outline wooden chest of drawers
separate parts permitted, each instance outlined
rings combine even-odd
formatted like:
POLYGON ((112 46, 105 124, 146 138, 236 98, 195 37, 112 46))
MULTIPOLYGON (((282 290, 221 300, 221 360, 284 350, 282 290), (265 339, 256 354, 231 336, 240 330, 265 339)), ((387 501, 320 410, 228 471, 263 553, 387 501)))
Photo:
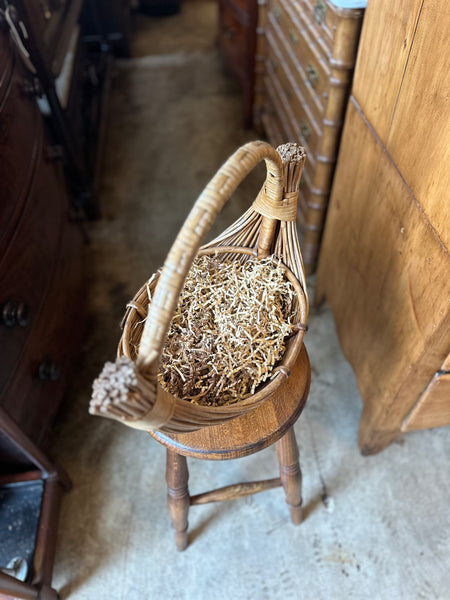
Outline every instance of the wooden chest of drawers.
POLYGON ((19 427, 37 445, 42 444, 55 416, 68 380, 70 362, 80 343, 83 287, 82 266, 82 237, 78 225, 70 222, 70 202, 60 163, 51 160, 52 146, 34 96, 26 95, 34 76, 23 66, 8 32, 0 35, 0 177, 1 185, 0 222, 0 279, 1 285, 0 308, 0 404, 19 427))
MULTIPOLYGON (((48 458, 44 450, 48 435, 67 386, 83 331, 83 242, 79 225, 70 221, 70 200, 60 161, 55 162, 55 142, 39 110, 36 98, 37 79, 21 58, 4 21, 6 6, 0 1, 0 321, 0 486, 18 486, 24 490, 31 483, 41 491, 37 508, 39 519, 35 528, 21 528, 21 507, 16 503, 10 504, 15 516, 7 533, 3 527, 1 535, 6 538, 6 552, 14 552, 10 557, 16 556, 17 548, 29 548, 27 582, 21 582, 0 571, 0 597, 43 598, 57 598, 56 593, 50 589, 59 507, 63 489, 69 489, 68 476, 48 458)), ((42 33, 45 46, 49 40, 44 29, 42 33)), ((5 510, 5 494, 0 509, 5 510)), ((61 11, 65 4, 57 3, 61 11)), ((30 2, 32 10, 38 8, 30 2)))
POLYGON ((302 233, 302 249, 307 274, 313 273, 315 268, 338 149, 341 131, 352 78, 363 14, 363 9, 341 9, 328 0, 260 0, 256 60, 254 122, 256 127, 262 127, 273 145, 291 141, 299 142, 307 148, 308 156, 301 187, 299 202, 299 222, 302 233))

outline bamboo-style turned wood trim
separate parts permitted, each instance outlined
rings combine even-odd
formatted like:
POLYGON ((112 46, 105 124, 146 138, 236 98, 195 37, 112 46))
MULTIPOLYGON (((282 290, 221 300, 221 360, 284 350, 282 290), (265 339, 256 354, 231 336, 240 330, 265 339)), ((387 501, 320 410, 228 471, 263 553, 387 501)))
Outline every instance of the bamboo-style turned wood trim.
POLYGON ((219 424, 253 409, 267 399, 288 375, 302 346, 308 315, 308 302, 303 264, 295 224, 298 188, 306 156, 304 149, 296 144, 286 144, 275 150, 265 142, 257 141, 245 145, 229 158, 207 186, 196 202, 169 253, 161 272, 153 275, 127 306, 116 364, 107 363, 101 375, 94 383, 94 390, 90 408, 91 413, 116 419, 134 428, 176 433, 195 430, 205 426, 219 424), (264 384, 250 397, 231 405, 219 407, 198 406, 170 395, 157 384, 157 377, 159 358, 185 278, 197 253, 222 253, 233 260, 245 260, 245 255, 255 255, 260 258, 274 253, 295 289, 298 306, 298 319, 295 333, 289 340, 281 363, 275 368, 273 378, 264 384), (267 175, 264 185, 252 207, 219 237, 200 248, 201 241, 228 198, 244 178, 262 159, 266 161, 267 175))

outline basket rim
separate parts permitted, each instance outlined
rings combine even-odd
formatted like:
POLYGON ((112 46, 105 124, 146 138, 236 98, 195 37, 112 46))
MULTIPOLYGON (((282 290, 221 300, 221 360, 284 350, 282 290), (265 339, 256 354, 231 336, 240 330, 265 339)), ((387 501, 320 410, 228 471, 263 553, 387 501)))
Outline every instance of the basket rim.
MULTIPOLYGON (((297 277, 287 265, 276 255, 272 255, 276 265, 282 268, 284 275, 293 285, 299 304, 298 318, 294 323, 299 329, 289 337, 290 347, 286 349, 282 359, 274 367, 269 379, 259 384, 254 393, 246 398, 221 406, 207 406, 174 396, 165 390, 170 395, 182 406, 194 408, 205 414, 213 415, 217 418, 222 414, 226 416, 241 414, 243 410, 253 408, 276 390, 282 381, 290 375, 290 370, 299 354, 307 327, 306 295, 297 277)), ((131 326, 136 326, 143 323, 148 315, 149 303, 146 310, 148 314, 143 314, 142 297, 148 298, 149 286, 156 287, 161 272, 161 268, 152 274, 149 278, 139 289, 128 304, 121 324, 122 332, 117 351, 117 356, 127 356, 135 363, 137 356, 133 357, 130 352, 131 326), (131 324, 131 318, 134 311, 140 319, 137 323, 131 324)), ((257 258, 257 250, 252 248, 236 246, 214 246, 200 249, 194 258, 199 256, 225 254, 243 254, 257 258)), ((164 389, 158 380, 157 385, 164 389)))

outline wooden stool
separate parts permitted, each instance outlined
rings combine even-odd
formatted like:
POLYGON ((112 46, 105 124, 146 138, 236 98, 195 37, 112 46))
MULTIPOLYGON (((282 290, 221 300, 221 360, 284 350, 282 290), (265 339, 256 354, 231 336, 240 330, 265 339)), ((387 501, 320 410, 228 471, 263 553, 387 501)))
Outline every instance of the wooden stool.
POLYGON ((290 376, 263 405, 246 414, 221 425, 203 428, 197 431, 183 434, 166 434, 159 432, 150 432, 155 439, 167 447, 166 479, 168 487, 168 504, 178 550, 184 550, 188 544, 188 506, 210 502, 234 499, 283 485, 293 524, 299 525, 302 519, 301 471, 299 464, 299 453, 293 426, 300 415, 305 404, 309 391, 311 373, 309 359, 304 345, 290 376), (196 495, 190 496, 188 488, 188 470, 186 456, 210 460, 224 460, 243 457, 262 450, 275 442, 280 470, 280 477, 267 480, 236 484, 196 495))

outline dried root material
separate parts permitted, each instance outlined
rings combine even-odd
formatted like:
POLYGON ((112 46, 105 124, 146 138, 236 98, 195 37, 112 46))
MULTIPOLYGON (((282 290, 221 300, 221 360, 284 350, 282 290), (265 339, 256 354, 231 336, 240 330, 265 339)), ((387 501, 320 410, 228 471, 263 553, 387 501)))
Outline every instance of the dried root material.
POLYGON ((293 333, 296 305, 294 288, 284 275, 282 269, 273 264, 272 259, 258 260, 249 260, 242 264, 236 261, 224 261, 209 255, 196 258, 186 279, 161 357, 159 380, 162 386, 174 396, 205 406, 221 406, 242 400, 253 394, 259 384, 270 378, 274 367, 284 354, 286 337, 293 333))

